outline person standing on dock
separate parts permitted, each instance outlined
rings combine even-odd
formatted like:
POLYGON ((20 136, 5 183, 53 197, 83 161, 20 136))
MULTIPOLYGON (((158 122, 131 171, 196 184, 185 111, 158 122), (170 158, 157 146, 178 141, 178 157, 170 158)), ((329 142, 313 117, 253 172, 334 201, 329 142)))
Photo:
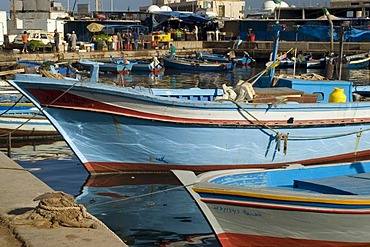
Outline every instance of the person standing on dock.
POLYGON ((77 36, 75 32, 76 31, 72 31, 72 34, 70 38, 71 44, 71 50, 74 51, 76 50, 77 40, 77 36))
POLYGON ((114 35, 113 33, 112 40, 112 49, 115 51, 119 50, 117 49, 118 43, 118 37, 116 32, 114 35))
POLYGON ((176 47, 172 44, 170 44, 170 49, 169 47, 170 53, 170 57, 171 59, 175 59, 176 51, 176 47))
POLYGON ((198 41, 198 35, 199 29, 198 31, 198 27, 195 23, 193 32, 195 37, 195 41, 198 41))
POLYGON ((58 30, 54 30, 54 40, 55 48, 56 52, 59 52, 59 46, 60 36, 58 32, 56 31, 58 30))
POLYGON ((22 53, 28 53, 28 36, 27 31, 24 31, 23 35, 22 33, 22 38, 23 46, 22 53))
POLYGON ((117 49, 118 51, 123 50, 123 38, 121 33, 119 32, 117 32, 117 49))
POLYGON ((135 29, 133 33, 134 45, 134 49, 137 50, 138 50, 139 35, 137 31, 135 29))
POLYGON ((142 43, 142 49, 146 48, 145 47, 145 43, 144 34, 143 32, 140 32, 139 36, 140 42, 141 45, 142 43))

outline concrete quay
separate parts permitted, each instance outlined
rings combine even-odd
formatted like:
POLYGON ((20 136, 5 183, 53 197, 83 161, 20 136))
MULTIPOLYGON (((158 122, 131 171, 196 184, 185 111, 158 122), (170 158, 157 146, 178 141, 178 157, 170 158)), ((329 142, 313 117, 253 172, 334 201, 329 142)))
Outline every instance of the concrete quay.
MULTIPOLYGON (((243 41, 239 46, 235 46, 235 40, 222 40, 220 41, 181 41, 161 42, 159 47, 148 49, 143 49, 135 51, 97 51, 87 52, 85 49, 78 52, 60 52, 58 53, 38 51, 34 53, 22 54, 18 54, 7 51, 2 52, 0 58, 0 66, 4 67, 14 65, 17 59, 22 59, 41 62, 48 60, 53 61, 67 61, 76 62, 81 58, 96 60, 107 60, 111 57, 125 57, 129 59, 149 59, 155 56, 160 57, 165 54, 169 54, 168 47, 170 43, 175 46, 177 55, 194 55, 194 51, 206 51, 221 54, 226 54, 229 49, 234 49, 237 56, 242 56, 245 50, 259 62, 264 62, 269 59, 271 53, 274 45, 272 41, 261 41, 251 42, 243 41)), ((313 57, 319 59, 329 54, 330 42, 301 42, 279 41, 279 52, 285 52, 292 48, 297 48, 297 52, 301 51, 306 54, 311 53, 313 57)), ((343 49, 343 54, 350 55, 366 53, 370 52, 370 42, 344 42, 343 49)), ((339 42, 334 42, 333 46, 335 55, 339 53, 339 42)))
POLYGON ((102 222, 98 221, 98 229, 84 228, 65 227, 45 228, 38 228, 30 224, 14 224, 10 219, 15 216, 20 215, 26 211, 34 209, 38 203, 33 199, 47 192, 52 192, 53 190, 29 172, 0 152, 0 242, 0 246, 9 247, 32 247, 30 246, 45 247, 99 247, 103 246, 118 247, 127 246, 122 240, 105 226, 102 222))
POLYGON ((14 53, 10 50, 0 52, 0 66, 5 67, 15 65, 17 59, 41 62, 49 60, 54 62, 63 61, 78 62, 80 58, 95 60, 107 60, 111 57, 125 57, 128 59, 150 59, 154 56, 161 57, 162 55, 169 54, 169 44, 173 44, 177 48, 176 53, 178 55, 194 55, 195 50, 212 52, 212 49, 206 49, 202 48, 204 42, 200 41, 173 41, 171 42, 161 42, 158 47, 149 49, 143 49, 128 51, 103 51, 97 50, 88 52, 87 50, 81 50, 73 52, 46 52, 38 51, 25 54, 18 53, 14 53))

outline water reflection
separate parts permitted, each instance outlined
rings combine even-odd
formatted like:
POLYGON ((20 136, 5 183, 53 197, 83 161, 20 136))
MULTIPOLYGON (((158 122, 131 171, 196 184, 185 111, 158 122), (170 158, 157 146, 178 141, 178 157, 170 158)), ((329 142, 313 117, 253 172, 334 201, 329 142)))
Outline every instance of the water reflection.
POLYGON ((352 70, 350 70, 346 69, 348 70, 343 70, 342 73, 343 80, 347 80, 351 81, 356 85, 369 85, 370 83, 370 69, 352 70))
MULTIPOLYGON (((35 162, 45 160, 51 160, 49 159, 58 160, 69 159, 73 154, 72 150, 69 149, 65 141, 63 141, 61 135, 60 137, 48 139, 22 140, 12 140, 11 149, 11 158, 16 161, 31 161, 35 162)), ((7 153, 7 145, 6 141, 0 143, 0 151, 7 153)))
MULTIPOLYGON (((128 75, 123 75, 125 86, 133 86, 138 85, 146 87, 167 88, 190 88, 194 87, 205 88, 221 88, 222 84, 233 86, 240 80, 246 80, 263 69, 258 68, 240 67, 231 72, 226 71, 214 72, 207 72, 181 71, 167 68, 162 72, 158 74, 151 74, 140 72, 132 72, 128 75)), ((99 79, 105 82, 111 81, 120 86, 120 77, 114 74, 101 74, 99 79)))
MULTIPOLYGON (((138 85, 146 87, 167 88, 190 88, 194 87, 203 88, 221 88, 223 83, 233 87, 241 80, 248 80, 249 78, 265 69, 262 65, 255 67, 238 67, 232 71, 207 72, 207 71, 198 72, 177 70, 168 68, 158 74, 150 74, 142 72, 132 72, 128 75, 123 75, 125 86, 133 86, 138 85)), ((342 80, 347 80, 351 81, 356 85, 368 85, 370 80, 370 70, 366 69, 362 69, 360 70, 343 70, 342 75, 342 80)), ((327 75, 325 69, 305 69, 299 68, 295 70, 289 68, 287 69, 276 69, 276 74, 283 74, 296 75, 314 73, 323 76, 327 75)), ((101 80, 113 81, 120 86, 120 78, 114 74, 103 74, 100 76, 101 80)))
POLYGON ((134 173, 132 174, 102 175, 90 177, 82 189, 82 194, 77 197, 78 202, 87 206, 89 212, 100 219, 127 243, 131 246, 170 246, 176 242, 178 247, 179 241, 183 244, 194 244, 194 237, 198 240, 196 246, 219 246, 210 228, 199 209, 178 180, 172 173, 134 173))

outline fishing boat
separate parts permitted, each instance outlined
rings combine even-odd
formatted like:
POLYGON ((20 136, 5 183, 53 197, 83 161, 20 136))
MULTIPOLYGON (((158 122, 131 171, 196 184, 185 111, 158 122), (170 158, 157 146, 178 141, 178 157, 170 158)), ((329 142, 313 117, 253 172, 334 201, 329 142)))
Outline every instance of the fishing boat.
POLYGON ((21 105, 9 110, 3 110, 4 108, 0 106, 0 139, 6 137, 10 134, 14 137, 28 138, 31 136, 35 138, 42 136, 59 135, 56 129, 54 128, 46 117, 39 113, 39 110, 34 106, 28 106, 24 104, 19 104, 21 105))
POLYGON ((280 68, 294 68, 295 65, 298 68, 317 69, 324 69, 326 66, 327 60, 326 58, 316 59, 303 59, 303 60, 287 58, 287 57, 282 60, 281 60, 279 65, 277 66, 280 68))
POLYGON ((68 77, 75 77, 75 78, 79 77, 77 69, 67 62, 58 62, 48 61, 40 62, 28 60, 24 60, 18 59, 17 58, 16 63, 18 67, 24 67, 27 69, 27 73, 38 73, 36 72, 42 73, 42 71, 49 71, 54 75, 60 74, 61 76, 68 77))
POLYGON ((59 131, 90 173, 96 173, 141 170, 152 170, 157 171, 177 168, 201 171, 220 169, 263 167, 279 167, 290 163, 315 164, 345 160, 368 159, 370 152, 370 121, 368 117, 370 109, 370 101, 353 101, 352 92, 354 88, 361 94, 361 87, 353 87, 351 82, 341 81, 314 81, 291 78, 280 78, 275 88, 255 88, 255 97, 251 100, 234 100, 222 99, 230 89, 186 89, 132 88, 89 82, 57 79, 25 74, 20 74, 8 82, 26 95, 47 117, 59 131), (343 88, 346 100, 342 103, 329 102, 330 95, 336 88, 343 88))
POLYGON ((223 55, 221 54, 217 54, 206 52, 196 52, 196 57, 203 59, 209 62, 225 63, 229 63, 230 61, 233 63, 238 65, 239 64, 243 66, 247 66, 251 64, 257 62, 246 52, 244 52, 244 56, 241 58, 231 58, 228 56, 223 55))
POLYGON ((200 207, 223 247, 255 246, 370 246, 370 223, 370 161, 365 162, 343 163, 332 165, 304 166, 300 165, 292 165, 279 169, 240 169, 224 171, 213 171, 204 173, 197 176, 192 171, 173 171, 185 186, 200 207))
POLYGON ((112 59, 108 61, 93 61, 86 59, 82 58, 79 60, 79 64, 83 67, 82 68, 89 71, 91 70, 91 65, 98 62, 99 64, 99 70, 102 72, 112 72, 114 73, 131 71, 133 67, 134 63, 127 61, 129 60, 119 59, 112 59))
POLYGON ((233 64, 229 62, 227 63, 209 62, 197 59, 191 58, 192 59, 182 58, 178 57, 172 58, 168 56, 163 56, 163 63, 165 68, 169 68, 176 69, 194 71, 215 71, 232 70, 233 68, 233 64))
POLYGON ((18 58, 16 61, 16 64, 20 66, 30 67, 32 68, 42 66, 40 65, 43 63, 34 61, 28 60, 23 60, 22 58, 22 60, 18 58))
POLYGON ((18 91, 14 90, 9 90, 10 84, 6 90, 0 92, 0 139, 6 139, 10 135, 18 138, 23 137, 28 138, 32 135, 32 138, 36 138, 36 136, 59 135, 57 131, 51 124, 47 118, 41 114, 39 110, 30 102, 18 91))
POLYGON ((367 54, 359 54, 350 56, 346 56, 343 60, 344 60, 344 63, 342 65, 344 69, 359 69, 370 68, 370 53, 365 53, 367 54))
POLYGON ((159 61, 156 57, 152 60, 154 61, 132 61, 132 60, 129 62, 133 62, 132 71, 139 72, 144 72, 153 73, 155 74, 159 72, 164 70, 164 68, 160 63, 159 61))
POLYGON ((90 173, 111 173, 123 171, 167 171, 171 169, 184 169, 196 171, 204 171, 237 168, 267 167, 272 168, 296 163, 305 164, 317 164, 368 159, 370 152, 370 101, 353 101, 369 90, 346 81, 318 81, 306 79, 274 77, 270 67, 270 76, 263 76, 264 70, 250 81, 242 81, 234 88, 227 87, 211 89, 168 89, 118 86, 99 83, 56 79, 24 74, 14 75, 14 79, 7 81, 33 102, 55 126, 83 164, 90 173), (354 92, 359 96, 353 97, 354 92))

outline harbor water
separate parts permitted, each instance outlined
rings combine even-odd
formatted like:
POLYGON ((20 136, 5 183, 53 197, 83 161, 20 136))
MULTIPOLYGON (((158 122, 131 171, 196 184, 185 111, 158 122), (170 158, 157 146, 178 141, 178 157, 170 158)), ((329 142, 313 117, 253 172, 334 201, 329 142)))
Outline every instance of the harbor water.
MULTIPOLYGON (((196 205, 177 179, 170 173, 138 173, 90 176, 64 141, 62 139, 57 141, 19 143, 12 150, 12 158, 55 190, 60 190, 75 196, 78 202, 86 206, 89 212, 101 220, 130 246, 220 246, 206 220, 196 205)), ((157 75, 134 73, 121 77, 114 75, 105 76, 105 80, 113 80, 116 84, 123 83, 127 86, 139 85, 149 87, 178 88, 189 88, 193 87, 206 88, 221 88, 221 84, 234 85, 240 80, 245 80, 264 69, 261 67, 254 68, 238 68, 231 72, 204 72, 196 73, 167 70, 162 74, 157 75)), ((351 81, 357 85, 368 85, 370 81, 370 70, 343 70, 341 79, 351 81)), ((309 70, 303 69, 295 71, 297 75, 304 73, 314 73, 325 75, 325 70, 309 70)), ((293 69, 285 69, 276 71, 293 75, 293 69)), ((1 145, 1 151, 6 152, 6 146, 1 145)))

